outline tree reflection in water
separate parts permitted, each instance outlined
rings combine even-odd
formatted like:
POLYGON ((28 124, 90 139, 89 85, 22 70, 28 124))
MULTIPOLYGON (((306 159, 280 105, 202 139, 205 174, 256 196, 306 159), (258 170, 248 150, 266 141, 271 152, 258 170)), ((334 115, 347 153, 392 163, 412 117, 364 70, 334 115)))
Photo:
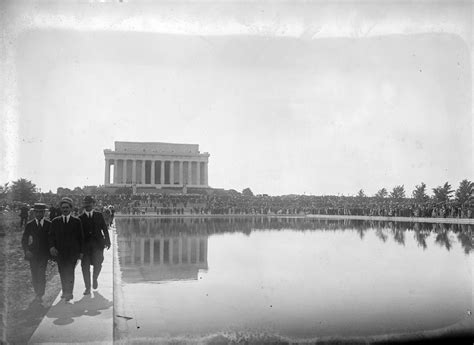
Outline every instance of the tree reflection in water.
POLYGON ((363 240, 365 233, 365 232, 367 229, 358 228, 357 231, 361 240, 363 240))
POLYGON ((314 231, 318 230, 331 231, 356 231, 361 240, 364 240, 365 234, 369 231, 375 231, 375 236, 385 243, 391 235, 396 243, 405 246, 407 232, 413 232, 418 246, 424 250, 428 248, 428 239, 433 234, 435 238, 434 242, 450 251, 453 245, 453 241, 458 241, 467 255, 472 251, 472 225, 464 224, 444 224, 397 222, 362 220, 334 219, 323 219, 288 217, 277 217, 255 216, 254 217, 190 218, 120 218, 116 220, 118 224, 117 231, 119 236, 128 237, 132 234, 139 235, 154 235, 169 236, 179 234, 198 234, 209 235, 217 233, 238 232, 250 235, 253 231, 266 230, 279 230, 314 231))
POLYGON ((425 250, 427 249, 427 245, 426 240, 430 235, 430 231, 425 229, 420 229, 420 223, 415 223, 414 226, 414 237, 417 242, 418 246, 422 248, 425 250))
POLYGON ((404 246, 405 246, 405 233, 406 229, 394 229, 393 232, 393 236, 395 241, 400 244, 404 246))
POLYGON ((435 242, 441 246, 446 248, 449 252, 450 248, 451 250, 452 244, 449 237, 449 232, 444 230, 436 234, 435 242))
POLYGON ((457 235, 458 240, 461 244, 464 250, 465 254, 469 254, 472 249, 472 233, 469 226, 465 224, 463 224, 462 226, 461 224, 462 231, 458 232, 457 235))
POLYGON ((377 228, 375 229, 376 233, 376 235, 380 240, 381 238, 382 242, 386 242, 388 238, 388 234, 386 233, 386 229, 381 228, 377 228))

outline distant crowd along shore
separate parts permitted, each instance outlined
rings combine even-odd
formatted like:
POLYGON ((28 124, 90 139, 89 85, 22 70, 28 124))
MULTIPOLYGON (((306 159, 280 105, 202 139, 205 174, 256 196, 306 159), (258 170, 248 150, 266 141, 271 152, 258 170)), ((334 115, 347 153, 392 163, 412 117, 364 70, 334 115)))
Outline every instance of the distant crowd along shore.
MULTIPOLYGON (((431 199, 420 201, 413 198, 401 198, 397 199, 388 197, 383 198, 359 196, 319 196, 297 195, 276 196, 260 195, 244 195, 237 192, 222 195, 186 194, 149 194, 145 193, 133 195, 127 194, 96 194, 92 196, 97 200, 96 208, 112 218, 115 211, 125 214, 137 215, 142 214, 171 215, 236 215, 247 214, 266 215, 270 214, 281 215, 343 215, 413 217, 449 218, 474 218, 474 202, 472 197, 461 203, 455 199, 441 202, 431 199)), ((63 195, 49 193, 41 195, 41 201, 49 206, 49 212, 56 215, 58 202, 63 195)), ((17 211, 26 206, 16 203, 2 207, 5 210, 17 211)), ((81 205, 81 195, 72 196, 75 205, 81 205)), ((72 215, 79 215, 82 210, 75 206, 72 215)))

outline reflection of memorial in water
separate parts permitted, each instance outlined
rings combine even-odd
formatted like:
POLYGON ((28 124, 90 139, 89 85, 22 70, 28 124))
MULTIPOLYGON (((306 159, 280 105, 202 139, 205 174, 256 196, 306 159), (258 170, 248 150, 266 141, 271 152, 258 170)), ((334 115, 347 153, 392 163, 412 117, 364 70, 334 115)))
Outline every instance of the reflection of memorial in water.
POLYGON ((405 246, 407 236, 414 237, 420 249, 426 250, 429 243, 435 243, 449 251, 456 239, 460 244, 468 256, 472 249, 472 225, 388 222, 383 221, 310 219, 257 217, 247 218, 234 218, 230 217, 220 218, 176 218, 120 218, 116 220, 119 246, 119 256, 123 275, 122 279, 127 282, 181 280, 194 280, 198 279, 199 270, 208 270, 207 257, 208 237, 214 234, 232 232, 238 232, 249 235, 254 231, 271 229, 279 231, 288 229, 300 231, 356 231, 362 241, 367 231, 374 231, 377 238, 384 242, 390 239, 394 241, 399 245, 405 246))
POLYGON ((194 234, 183 231, 172 234, 165 231, 165 227, 159 227, 148 220, 141 220, 138 224, 134 221, 124 225, 133 228, 123 229, 128 230, 118 234, 119 257, 123 281, 129 283, 144 281, 197 280, 199 271, 208 269, 207 257, 208 243, 208 236, 204 234, 194 234))

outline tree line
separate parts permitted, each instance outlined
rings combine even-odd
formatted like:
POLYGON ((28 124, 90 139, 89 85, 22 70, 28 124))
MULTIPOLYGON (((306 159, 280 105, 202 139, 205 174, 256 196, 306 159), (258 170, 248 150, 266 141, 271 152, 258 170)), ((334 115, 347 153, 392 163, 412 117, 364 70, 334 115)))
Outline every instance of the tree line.
MULTIPOLYGON (((432 188, 433 195, 429 196, 426 184, 422 181, 418 186, 417 184, 411 194, 411 199, 417 202, 422 203, 427 202, 431 200, 437 203, 444 203, 454 201, 461 205, 468 203, 473 200, 474 194, 474 182, 465 179, 460 182, 458 189, 454 190, 449 182, 446 182, 442 185, 432 188)), ((396 185, 389 194, 386 188, 382 188, 375 193, 374 197, 377 199, 382 199, 389 198, 397 200, 407 199, 404 185, 396 185)), ((357 196, 361 198, 366 198, 367 196, 362 189, 358 192, 357 196)))
MULTIPOLYGON (((411 199, 416 202, 423 203, 431 201, 438 203, 445 203, 454 202, 459 205, 474 204, 474 183, 467 179, 463 179, 455 191, 449 182, 446 182, 442 185, 432 188, 432 196, 428 196, 428 188, 423 181, 412 190, 411 197, 407 197, 404 185, 398 185, 392 188, 390 192, 385 188, 380 189, 372 196, 377 200, 391 199, 396 200, 411 199)), ((24 178, 21 178, 10 183, 6 183, 0 187, 0 201, 4 204, 14 202, 32 203, 39 200, 43 194, 55 195, 51 191, 42 194, 33 182, 24 178)), ((88 194, 94 195, 103 194, 110 194, 110 192, 102 186, 87 186, 71 189, 58 187, 56 195, 80 196, 88 194)), ((255 196, 250 188, 246 188, 240 193, 234 190, 227 191, 233 193, 248 197, 255 196)), ((131 193, 131 188, 122 187, 113 192, 116 194, 127 194, 131 193), (127 189, 126 193, 123 188, 127 189)), ((361 188, 357 194, 358 199, 369 198, 361 188)))

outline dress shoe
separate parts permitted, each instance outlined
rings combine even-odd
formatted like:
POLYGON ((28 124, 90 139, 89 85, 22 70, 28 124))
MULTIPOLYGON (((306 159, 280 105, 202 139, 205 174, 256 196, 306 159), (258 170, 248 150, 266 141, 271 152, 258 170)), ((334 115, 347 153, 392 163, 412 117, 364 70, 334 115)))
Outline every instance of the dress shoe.
POLYGON ((73 295, 71 294, 65 296, 65 301, 67 302, 73 299, 73 295))
POLYGON ((93 280, 93 289, 97 289, 98 287, 98 282, 95 278, 95 280, 93 280))
POLYGON ((83 294, 84 295, 90 295, 91 293, 90 288, 89 288, 85 289, 85 290, 83 294))

